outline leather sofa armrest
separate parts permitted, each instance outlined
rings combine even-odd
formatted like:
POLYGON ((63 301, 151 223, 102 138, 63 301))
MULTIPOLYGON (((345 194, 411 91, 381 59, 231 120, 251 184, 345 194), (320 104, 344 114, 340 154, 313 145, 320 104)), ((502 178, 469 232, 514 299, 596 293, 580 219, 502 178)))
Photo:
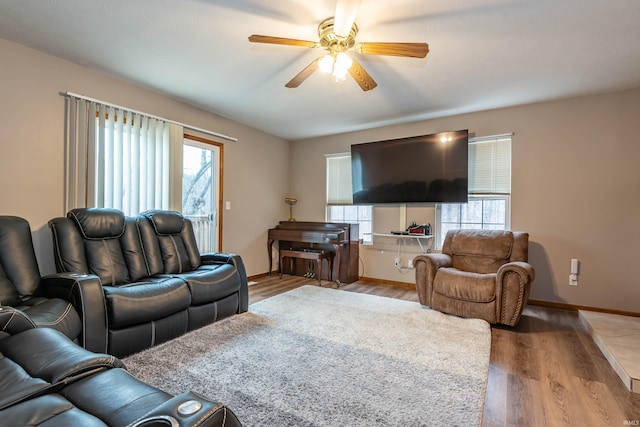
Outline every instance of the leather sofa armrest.
POLYGON ((201 254, 201 260, 203 264, 226 263, 234 263, 232 261, 235 257, 239 257, 238 255, 234 254, 219 252, 213 252, 201 254))
POLYGON ((201 255, 202 264, 226 263, 233 264, 237 269, 241 283, 239 294, 239 314, 248 311, 248 304, 249 300, 248 291, 248 281, 245 266, 243 260, 239 255, 219 252, 217 253, 207 253, 201 255))
POLYGON ((82 346, 91 351, 102 353, 107 352, 107 319, 105 298, 100 279, 96 275, 76 273, 59 273, 43 277, 42 281, 45 294, 49 297, 61 298, 71 302, 81 318, 82 324, 82 330, 80 338, 82 346))
POLYGON ((443 254, 426 254, 424 255, 420 255, 414 258, 413 263, 415 269, 416 281, 416 288, 418 293, 420 304, 427 306, 431 306, 431 297, 433 284, 436 273, 439 268, 447 267, 451 267, 453 263, 452 259, 449 255, 443 254))
POLYGON ((53 385, 70 382, 99 370, 124 367, 123 362, 111 355, 89 351, 77 345, 61 332, 50 328, 35 328, 11 336, 0 341, 0 350, 3 355, 19 363, 21 367, 33 377, 42 379, 53 385))
POLYGON ((233 412, 223 404, 210 401, 191 391, 176 396, 160 405, 129 425, 129 427, 139 427, 162 426, 173 427, 204 426, 241 427, 241 424, 233 412))
POLYGON ((525 262, 510 262, 500 267, 497 273, 497 283, 496 294, 498 298, 498 321, 503 324, 510 326, 515 326, 518 322, 529 297, 531 285, 535 278, 535 271, 532 265, 525 262))
POLYGON ((33 329, 37 327, 31 318, 22 311, 13 307, 7 306, 0 306, 0 332, 4 332, 6 334, 13 335, 29 329, 33 329))

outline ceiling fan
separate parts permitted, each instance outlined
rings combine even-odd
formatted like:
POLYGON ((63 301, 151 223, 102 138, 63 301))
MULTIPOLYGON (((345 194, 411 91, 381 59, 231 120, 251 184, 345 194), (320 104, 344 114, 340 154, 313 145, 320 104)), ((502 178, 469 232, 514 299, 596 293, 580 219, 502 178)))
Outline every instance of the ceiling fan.
POLYGON ((346 52, 353 50, 361 54, 424 58, 430 50, 427 43, 369 42, 355 42, 358 31, 355 20, 361 0, 337 0, 335 16, 324 20, 318 26, 319 42, 254 34, 249 37, 249 42, 285 45, 312 48, 321 48, 327 51, 327 54, 313 61, 285 85, 288 88, 296 88, 318 69, 326 73, 330 73, 339 81, 344 80, 348 72, 363 90, 367 91, 375 88, 377 84, 362 66, 346 52))

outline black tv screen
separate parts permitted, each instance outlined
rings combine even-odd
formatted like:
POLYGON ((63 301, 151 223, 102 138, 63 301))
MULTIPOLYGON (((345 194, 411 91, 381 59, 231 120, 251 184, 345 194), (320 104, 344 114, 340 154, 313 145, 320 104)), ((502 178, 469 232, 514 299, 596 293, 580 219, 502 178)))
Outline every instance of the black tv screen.
POLYGON ((428 202, 458 203, 467 202, 468 186, 468 129, 427 135, 351 145, 353 204, 411 203, 428 202))

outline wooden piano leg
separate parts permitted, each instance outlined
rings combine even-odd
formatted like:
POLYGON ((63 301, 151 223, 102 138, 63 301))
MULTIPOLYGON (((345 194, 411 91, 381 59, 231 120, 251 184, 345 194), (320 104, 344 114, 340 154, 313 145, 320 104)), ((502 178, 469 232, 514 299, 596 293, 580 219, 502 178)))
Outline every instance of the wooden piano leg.
POLYGON ((272 261, 273 263, 272 254, 272 247, 274 240, 272 239, 268 239, 267 245, 268 257, 269 261, 269 265, 268 276, 271 276, 272 272, 272 261))
POLYGON ((339 289, 340 283, 340 271, 341 263, 342 245, 336 244, 335 246, 334 244, 335 251, 335 255, 337 266, 337 275, 335 283, 339 289))
POLYGON ((323 259, 323 254, 320 254, 316 259, 315 261, 316 265, 316 277, 318 282, 318 286, 321 286, 322 269, 323 259))
POLYGON ((329 281, 332 281, 333 279, 333 275, 334 259, 334 255, 336 255, 332 252, 329 253, 328 261, 329 267, 329 271, 328 275, 329 281))

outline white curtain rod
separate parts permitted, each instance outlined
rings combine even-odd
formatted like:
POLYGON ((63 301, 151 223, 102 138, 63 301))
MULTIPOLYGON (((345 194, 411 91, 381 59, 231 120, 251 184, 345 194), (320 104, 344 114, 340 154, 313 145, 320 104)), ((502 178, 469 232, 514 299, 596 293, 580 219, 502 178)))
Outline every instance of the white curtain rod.
POLYGON ((132 112, 133 113, 168 122, 181 126, 187 129, 196 131, 228 141, 237 142, 237 138, 218 133, 171 120, 139 111, 93 98, 71 92, 62 93, 66 96, 83 99, 91 102, 95 102, 107 106, 132 112))

